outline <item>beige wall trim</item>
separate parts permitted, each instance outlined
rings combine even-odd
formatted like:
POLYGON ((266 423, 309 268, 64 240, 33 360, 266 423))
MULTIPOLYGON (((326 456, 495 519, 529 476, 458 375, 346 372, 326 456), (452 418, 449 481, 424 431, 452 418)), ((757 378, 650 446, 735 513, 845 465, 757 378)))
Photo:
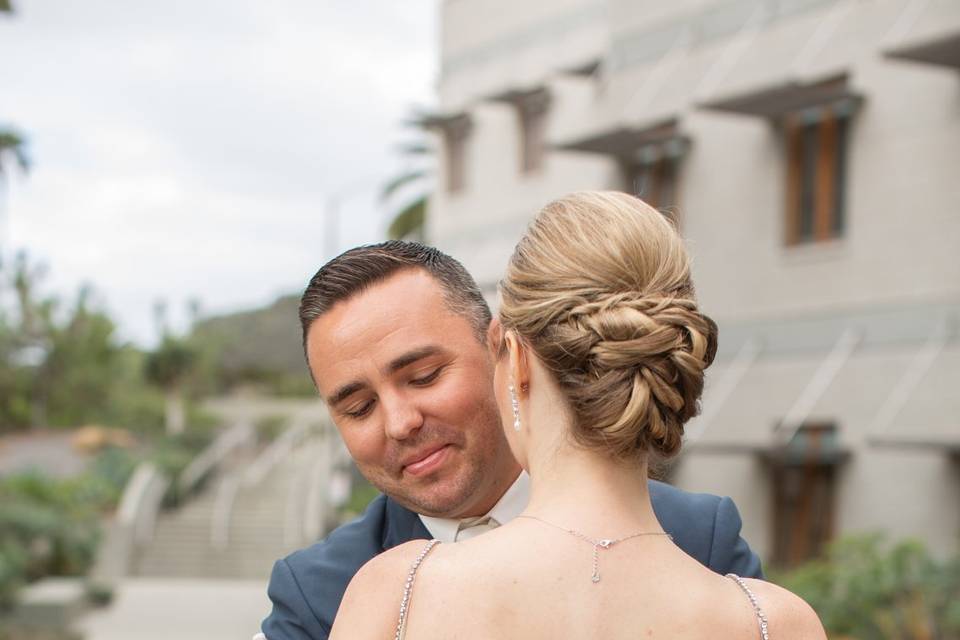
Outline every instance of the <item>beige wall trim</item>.
POLYGON ((775 431, 775 437, 778 443, 786 445, 806 421, 818 401, 828 388, 860 342, 862 335, 861 331, 849 326, 841 335, 815 372, 808 383, 775 431))
POLYGON ((687 433, 687 443, 694 444, 701 438, 727 401, 762 350, 762 346, 759 340, 752 338, 745 341, 719 381, 716 388, 709 396, 709 403, 691 429, 687 433))
POLYGON ((868 439, 872 442, 881 442, 891 425, 911 397, 950 339, 952 331, 949 317, 944 317, 933 329, 926 344, 918 352, 896 385, 879 408, 868 429, 868 439))

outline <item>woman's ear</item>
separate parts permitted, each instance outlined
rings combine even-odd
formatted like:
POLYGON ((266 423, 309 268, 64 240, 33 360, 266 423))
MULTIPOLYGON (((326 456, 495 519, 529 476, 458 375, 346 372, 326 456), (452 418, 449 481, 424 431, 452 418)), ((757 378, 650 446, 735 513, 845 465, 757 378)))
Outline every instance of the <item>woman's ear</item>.
POLYGON ((513 330, 504 333, 504 337, 509 359, 509 373, 517 389, 524 393, 529 387, 530 372, 526 354, 526 347, 513 330))

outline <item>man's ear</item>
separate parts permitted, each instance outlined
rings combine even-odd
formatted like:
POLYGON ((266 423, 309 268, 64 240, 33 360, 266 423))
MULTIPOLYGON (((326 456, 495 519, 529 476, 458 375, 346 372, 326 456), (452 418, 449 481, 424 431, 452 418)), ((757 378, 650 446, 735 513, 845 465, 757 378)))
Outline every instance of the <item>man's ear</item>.
POLYGON ((502 326, 498 318, 494 317, 488 325, 487 334, 487 343, 491 356, 495 361, 499 359, 502 352, 503 335, 502 326))

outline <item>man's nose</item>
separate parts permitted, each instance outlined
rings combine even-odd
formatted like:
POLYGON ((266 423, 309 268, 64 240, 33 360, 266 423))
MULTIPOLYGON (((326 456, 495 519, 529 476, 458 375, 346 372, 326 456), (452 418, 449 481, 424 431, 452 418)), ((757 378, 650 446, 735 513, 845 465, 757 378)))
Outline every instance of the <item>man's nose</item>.
POLYGON ((418 406, 399 393, 383 401, 385 413, 385 431, 387 436, 395 440, 403 440, 414 434, 423 425, 423 415, 418 406))

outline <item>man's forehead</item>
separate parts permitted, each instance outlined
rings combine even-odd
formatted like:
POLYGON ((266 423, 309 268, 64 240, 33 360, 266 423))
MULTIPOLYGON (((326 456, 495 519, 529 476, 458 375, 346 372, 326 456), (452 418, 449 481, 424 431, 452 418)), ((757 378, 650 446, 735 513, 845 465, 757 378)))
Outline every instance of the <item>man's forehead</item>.
POLYGON ((314 374, 326 373, 325 377, 343 378, 343 369, 365 368, 371 366, 381 367, 411 348, 445 344, 457 335, 474 336, 473 328, 468 319, 450 310, 439 285, 433 277, 421 270, 410 270, 398 274, 334 306, 314 321, 308 333, 307 347, 314 374))
POLYGON ((432 276, 421 270, 407 270, 375 284, 336 304, 326 313, 320 316, 311 328, 311 335, 316 328, 325 333, 355 333, 366 328, 377 330, 419 329, 426 332, 431 326, 453 320, 465 320, 449 308, 441 287, 432 276))
POLYGON ((407 315, 416 315, 425 307, 441 305, 446 306, 443 287, 431 274, 421 268, 408 268, 397 272, 370 284, 348 297, 336 303, 330 310, 335 311, 340 309, 342 313, 369 312, 370 308, 379 308, 396 313, 400 317, 407 315))

